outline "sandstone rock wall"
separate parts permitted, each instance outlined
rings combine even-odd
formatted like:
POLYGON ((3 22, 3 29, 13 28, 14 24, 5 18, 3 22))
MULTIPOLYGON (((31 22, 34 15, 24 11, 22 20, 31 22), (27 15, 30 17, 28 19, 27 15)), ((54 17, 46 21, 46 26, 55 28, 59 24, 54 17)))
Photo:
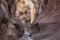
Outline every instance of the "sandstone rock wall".
POLYGON ((59 21, 60 19, 59 17, 60 17, 60 0, 48 0, 48 2, 46 8, 44 12, 40 14, 36 19, 32 25, 31 28, 32 30, 31 36, 33 40, 60 40, 60 21, 59 21), (39 31, 37 31, 39 29, 39 31), (35 27, 37 27, 35 28, 35 27), (40 28, 40 29, 39 28, 40 28))
MULTIPOLYGON (((11 0, 7 1, 9 0, 0 0, 0 40, 18 40, 18 38, 22 36, 24 32, 24 27, 22 23, 21 23, 19 19, 18 19, 14 16, 14 12, 11 12, 11 9, 13 4, 9 4, 13 1, 11 0)), ((14 11, 13 9, 12 11, 14 11)), ((15 7, 14 6, 14 8, 15 8, 15 7)))

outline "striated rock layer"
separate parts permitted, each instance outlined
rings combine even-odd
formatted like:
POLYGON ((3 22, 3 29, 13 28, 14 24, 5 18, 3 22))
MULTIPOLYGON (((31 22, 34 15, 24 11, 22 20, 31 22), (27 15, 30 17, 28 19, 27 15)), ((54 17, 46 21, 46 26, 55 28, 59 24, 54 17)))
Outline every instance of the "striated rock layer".
POLYGON ((24 33, 24 27, 20 20, 16 18, 14 14, 15 10, 14 11, 15 7, 16 7, 14 2, 11 0, 8 1, 8 0, 0 0, 0 40, 18 40, 18 38, 22 37, 23 34, 24 33), (12 10, 12 12, 11 12, 11 7, 13 10, 12 10), (14 8, 12 8, 14 6, 14 8), (14 4, 14 5, 13 4, 14 4), (12 5, 13 5, 13 6, 12 5))
POLYGON ((30 35, 33 40, 60 40, 60 0, 48 0, 48 1, 45 11, 38 16, 34 22, 31 27, 31 35, 30 35))

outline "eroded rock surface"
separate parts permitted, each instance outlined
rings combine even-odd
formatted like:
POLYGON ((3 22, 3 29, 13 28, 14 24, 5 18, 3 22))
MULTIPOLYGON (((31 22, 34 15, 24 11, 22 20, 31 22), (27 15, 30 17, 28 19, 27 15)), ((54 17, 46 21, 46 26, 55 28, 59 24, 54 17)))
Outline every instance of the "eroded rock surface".
MULTIPOLYGON (((23 24, 21 23, 20 20, 15 17, 14 15, 14 12, 13 13, 11 12, 11 7, 13 6, 10 3, 12 2, 12 0, 9 0, 9 1, 8 0, 0 0, 0 40, 18 40, 18 38, 22 37, 23 33, 24 33, 24 27, 23 24)), ((14 8, 16 8, 14 7, 14 8)), ((13 11, 14 11, 14 10, 13 11)))
POLYGON ((60 18, 59 18, 60 17, 60 0, 53 0, 53 1, 52 0, 48 0, 48 2, 45 11, 38 16, 34 23, 32 24, 31 29, 32 29, 31 37, 33 40, 60 40, 60 18), (39 29, 40 31, 37 31, 39 29), (35 28, 35 26, 37 27, 35 28), (38 24, 36 25, 36 24, 38 24), (40 29, 39 28, 40 28, 40 29), (36 31, 35 31, 36 30, 36 31))

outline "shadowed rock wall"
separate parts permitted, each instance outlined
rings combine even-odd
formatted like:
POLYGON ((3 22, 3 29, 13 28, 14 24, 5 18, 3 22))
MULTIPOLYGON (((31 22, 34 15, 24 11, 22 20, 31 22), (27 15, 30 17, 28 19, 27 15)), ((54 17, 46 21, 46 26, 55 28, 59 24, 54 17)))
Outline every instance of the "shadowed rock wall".
MULTIPOLYGON (((0 0, 0 40, 18 40, 18 38, 19 38, 23 35, 24 31, 24 27, 22 23, 21 23, 19 19, 17 19, 14 15, 14 11, 16 10, 12 9, 13 12, 11 12, 12 5, 14 5, 14 1, 13 3, 12 0, 7 1, 9 0, 0 0), (12 2, 12 3, 11 4, 11 2, 12 2)), ((16 7, 15 5, 14 8, 16 7)))
POLYGON ((31 38, 34 40, 60 40, 60 0, 48 0, 48 1, 45 11, 38 16, 32 25, 31 28, 32 32, 31 30, 31 38), (37 31, 38 29, 41 31, 37 31), (35 29, 35 27, 36 27, 36 28, 35 29), (39 29, 39 28, 40 28, 41 29, 39 29))

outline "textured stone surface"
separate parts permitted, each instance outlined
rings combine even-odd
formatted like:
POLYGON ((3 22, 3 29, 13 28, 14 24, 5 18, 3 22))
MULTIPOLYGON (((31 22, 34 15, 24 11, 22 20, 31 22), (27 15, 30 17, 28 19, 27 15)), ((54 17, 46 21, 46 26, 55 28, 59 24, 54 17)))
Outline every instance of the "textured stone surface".
POLYGON ((32 37, 32 39, 34 39, 34 40, 60 40, 60 0, 54 0, 52 1, 52 0, 48 0, 48 2, 45 11, 39 15, 35 21, 32 25, 31 27, 33 32, 31 33, 32 36, 31 37, 32 37), (38 30, 38 28, 40 28, 40 31, 38 32, 35 31, 36 33, 33 33, 34 31, 33 30, 38 30), (34 28, 35 26, 34 25, 36 25, 37 28, 34 28), (36 24, 38 24, 36 25, 36 24), (37 25, 39 25, 37 26, 37 25))
MULTIPOLYGON (((13 6, 10 4, 12 2, 12 0, 10 0, 8 1, 8 0, 0 0, 1 3, 0 3, 0 40, 18 40, 19 37, 21 37, 23 35, 24 32, 24 27, 20 21, 20 20, 19 20, 13 15, 14 13, 11 13, 11 7, 13 6), (11 19, 13 19, 11 20, 11 19), (13 20, 13 21, 12 21, 13 20), (23 30, 23 31, 22 30, 23 30)), ((14 8, 15 8, 15 7, 14 8)))

